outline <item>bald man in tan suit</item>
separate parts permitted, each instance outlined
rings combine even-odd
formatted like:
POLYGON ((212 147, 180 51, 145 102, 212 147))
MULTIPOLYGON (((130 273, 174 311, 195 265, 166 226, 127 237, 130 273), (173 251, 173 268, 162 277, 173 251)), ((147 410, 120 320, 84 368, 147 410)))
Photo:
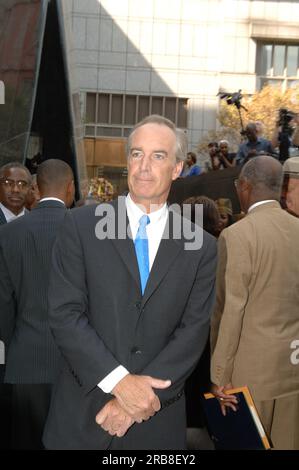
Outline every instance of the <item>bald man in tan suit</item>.
POLYGON ((219 261, 217 277, 217 300, 214 314, 212 318, 211 337, 212 360, 211 367, 212 391, 221 401, 223 413, 226 407, 235 408, 234 400, 225 394, 226 389, 247 385, 251 392, 266 431, 271 440, 275 449, 299 449, 299 355, 298 351, 299 329, 299 220, 282 210, 279 203, 282 178, 282 165, 270 156, 259 156, 250 160, 243 168, 236 185, 242 209, 248 214, 244 219, 224 230, 219 239, 219 261))

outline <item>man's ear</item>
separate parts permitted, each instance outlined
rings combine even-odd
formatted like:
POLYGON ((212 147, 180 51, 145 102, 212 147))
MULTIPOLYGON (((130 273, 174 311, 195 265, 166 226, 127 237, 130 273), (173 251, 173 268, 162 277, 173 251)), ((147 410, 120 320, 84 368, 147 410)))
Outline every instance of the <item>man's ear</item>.
POLYGON ((173 171, 173 173, 172 180, 173 180, 177 179, 180 175, 182 171, 184 162, 183 161, 179 161, 181 162, 176 163, 175 167, 173 171))
POLYGON ((247 178, 241 178, 240 181, 239 186, 239 190, 243 192, 251 189, 251 185, 249 181, 248 182, 247 178))
POLYGON ((74 198, 75 194, 75 185, 74 180, 72 180, 68 183, 67 188, 67 192, 70 196, 74 198))

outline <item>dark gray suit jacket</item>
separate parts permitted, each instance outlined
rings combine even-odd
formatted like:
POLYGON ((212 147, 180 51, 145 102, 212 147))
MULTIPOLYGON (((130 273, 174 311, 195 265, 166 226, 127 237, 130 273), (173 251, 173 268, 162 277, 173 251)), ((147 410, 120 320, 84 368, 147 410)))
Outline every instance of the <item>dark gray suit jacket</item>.
MULTIPOLYGON (((101 391, 97 385, 104 377, 121 364, 134 374, 142 374, 172 381, 171 388, 157 392, 164 408, 149 420, 140 424, 134 424, 123 438, 115 438, 113 445, 121 449, 183 449, 185 445, 185 404, 183 395, 184 383, 192 371, 204 348, 208 334, 210 314, 214 297, 214 281, 216 265, 216 240, 205 232, 203 247, 196 251, 184 251, 184 240, 162 239, 143 297, 141 293, 138 267, 133 242, 130 238, 99 240, 95 234, 95 227, 100 218, 95 215, 95 206, 88 206, 68 212, 53 251, 53 268, 50 282, 49 297, 50 324, 56 341, 66 361, 55 388, 44 434, 45 448, 60 449, 106 449, 111 443, 111 436, 96 424, 95 417, 97 413, 112 396, 101 391)), ((181 217, 170 212, 167 229, 175 219, 181 223, 181 217)), ((115 201, 109 206, 116 209, 116 221, 118 215, 117 205, 115 201)), ((109 220, 115 221, 112 215, 109 220)))
POLYGON ((51 261, 51 253, 57 231, 63 220, 66 212, 65 206, 57 201, 44 201, 24 217, 19 218, 0 228, 0 338, 5 341, 7 351, 5 379, 5 383, 52 383, 57 375, 60 359, 60 355, 49 328, 47 313, 47 294, 49 283, 49 273, 51 261))

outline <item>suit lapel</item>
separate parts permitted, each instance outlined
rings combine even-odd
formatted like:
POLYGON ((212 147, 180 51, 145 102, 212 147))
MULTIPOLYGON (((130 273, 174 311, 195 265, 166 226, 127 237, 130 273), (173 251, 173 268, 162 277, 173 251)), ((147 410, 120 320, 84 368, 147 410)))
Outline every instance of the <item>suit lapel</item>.
POLYGON ((1 208, 0 209, 0 225, 6 224, 7 222, 3 212, 1 208))
POLYGON ((134 244, 132 238, 128 219, 127 214, 125 201, 125 197, 120 197, 113 205, 115 209, 115 237, 110 239, 113 244, 139 288, 141 291, 139 270, 136 257, 134 244), (119 238, 119 233, 127 235, 123 238, 119 238))
POLYGON ((173 212, 169 211, 169 215, 162 239, 161 240, 158 251, 151 270, 142 300, 142 306, 144 306, 147 301, 157 288, 167 273, 171 265, 183 247, 183 241, 180 239, 173 239, 173 226, 174 216, 173 212))

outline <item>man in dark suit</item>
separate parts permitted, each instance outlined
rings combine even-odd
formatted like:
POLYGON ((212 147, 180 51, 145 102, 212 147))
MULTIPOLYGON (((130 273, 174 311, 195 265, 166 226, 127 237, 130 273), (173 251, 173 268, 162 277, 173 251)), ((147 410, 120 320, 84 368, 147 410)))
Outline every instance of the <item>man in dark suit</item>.
POLYGON ((12 448, 17 449, 36 449, 42 447, 41 438, 50 400, 51 386, 58 372, 60 355, 49 328, 47 314, 47 293, 49 281, 49 272, 52 248, 57 231, 63 220, 67 208, 72 204, 74 197, 74 186, 72 170, 64 161, 54 159, 45 161, 38 169, 37 182, 41 196, 38 206, 25 216, 2 227, 0 233, 0 334, 7 347, 6 368, 4 382, 12 385, 12 448))
MULTIPOLYGON (((25 202, 29 193, 31 185, 31 174, 25 166, 18 162, 12 162, 2 166, 0 169, 0 227, 5 225, 15 219, 22 216, 26 213, 25 202)), ((6 435, 8 431, 8 426, 6 422, 5 416, 8 416, 5 410, 9 409, 10 399, 10 393, 9 386, 3 384, 5 369, 5 346, 0 337, 0 413, 1 417, 0 432, 0 449, 5 447, 7 440, 6 435), (2 438, 2 433, 5 436, 2 438)))
POLYGON ((26 199, 31 187, 31 174, 25 166, 18 162, 12 162, 5 165, 0 168, 0 225, 2 225, 13 220, 18 217, 24 215, 26 199))
POLYGON ((65 360, 64 367, 55 386, 44 435, 45 447, 51 449, 184 449, 186 434, 185 402, 183 392, 185 380, 191 373, 202 352, 207 340, 210 313, 213 301, 216 260, 216 244, 214 238, 168 208, 166 202, 172 181, 180 175, 187 148, 185 134, 175 128, 172 122, 160 116, 149 116, 134 128, 128 142, 128 176, 129 194, 111 203, 75 209, 67 214, 53 251, 53 265, 49 293, 49 321, 56 341, 65 360), (187 244, 191 228, 193 243, 187 244))

